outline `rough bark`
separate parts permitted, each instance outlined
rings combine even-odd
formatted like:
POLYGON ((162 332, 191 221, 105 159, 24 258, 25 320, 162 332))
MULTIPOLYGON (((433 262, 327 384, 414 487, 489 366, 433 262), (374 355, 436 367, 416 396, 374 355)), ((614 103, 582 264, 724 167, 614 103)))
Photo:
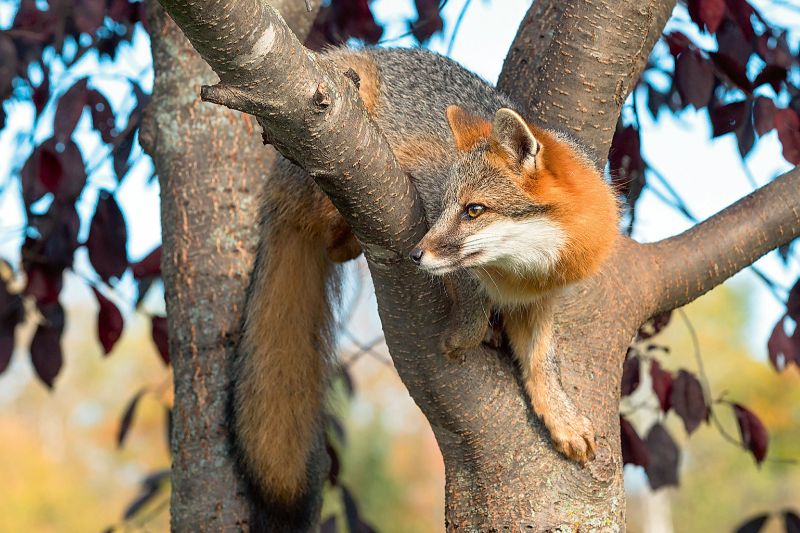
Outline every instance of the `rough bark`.
MULTIPOLYGON (((175 395, 172 438, 172 487, 171 520, 174 531, 236 531, 250 516, 250 502, 231 455, 226 414, 231 360, 256 243, 257 194, 276 153, 263 147, 255 119, 231 110, 199 101, 199 84, 215 82, 216 76, 156 3, 151 3, 150 18, 156 76, 153 97, 142 128, 141 141, 153 159, 160 179, 163 247, 163 271, 166 293, 171 360, 174 371, 175 395)), ((289 24, 305 36, 316 12, 297 11, 294 0, 282 2, 292 8, 289 24)))
MULTIPOLYGON (((686 298, 672 298, 669 279, 658 285, 652 263, 659 247, 623 240, 601 274, 575 288, 560 301, 556 330, 565 387, 596 426, 599 447, 597 459, 582 469, 554 452, 547 435, 526 404, 510 357, 481 348, 469 354, 463 364, 451 363, 437 351, 438 337, 446 322, 447 303, 440 289, 403 259, 425 229, 415 192, 398 168, 384 140, 364 114, 350 81, 303 51, 273 10, 260 0, 218 0, 200 4, 186 0, 160 0, 221 79, 221 84, 203 91, 206 99, 257 115, 278 148, 306 168, 331 197, 365 246, 388 344, 400 376, 434 428, 446 465, 446 520, 448 529, 489 530, 502 528, 623 530, 624 507, 618 421, 619 379, 625 350, 638 326, 666 302, 682 303, 711 286, 675 282, 686 298)), ((520 29, 553 36, 547 47, 517 39, 515 54, 524 54, 525 47, 542 52, 541 62, 516 63, 521 75, 505 77, 508 90, 543 122, 569 128, 600 153, 606 153, 622 101, 634 82, 674 3, 625 1, 610 5, 598 1, 566 2, 557 29, 533 28, 533 18, 520 29)), ((757 226, 732 236, 735 249, 754 249, 708 279, 707 285, 719 283, 758 251, 781 244, 798 233, 797 212, 783 208, 775 221, 766 216, 747 219, 747 209, 737 216, 722 215, 724 224, 757 226)), ((662 274, 680 280, 691 267, 697 278, 704 276, 701 266, 708 257, 697 255, 694 267, 667 266, 662 274)), ((714 222, 699 226, 692 240, 714 235, 714 222)), ((208 146, 228 148, 212 129, 208 146)), ((790 207, 799 203, 797 186, 787 201, 790 207)), ((237 235, 237 225, 225 226, 225 235, 237 235)), ((775 190, 760 195, 768 203, 775 190)), ((675 244, 662 243, 666 254, 675 244)), ((727 256, 720 247, 718 260, 727 256)))

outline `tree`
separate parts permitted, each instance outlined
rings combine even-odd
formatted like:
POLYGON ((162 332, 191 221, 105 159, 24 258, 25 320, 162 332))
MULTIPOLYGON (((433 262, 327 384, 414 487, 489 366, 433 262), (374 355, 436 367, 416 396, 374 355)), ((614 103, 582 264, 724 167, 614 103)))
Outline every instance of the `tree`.
MULTIPOLYGON (((173 418, 173 527, 179 531, 243 526, 249 515, 248 500, 228 452, 224 412, 231 360, 254 242, 255 192, 275 155, 253 141, 260 123, 273 145, 308 169, 349 221, 367 253, 385 333, 399 374, 434 428, 447 467, 447 527, 482 530, 512 524, 541 530, 562 527, 604 528, 624 525, 618 404, 624 356, 631 340, 645 321, 688 303, 773 248, 787 244, 800 233, 800 174, 795 169, 684 234, 647 246, 625 239, 602 273, 563 299, 557 327, 564 385, 595 423, 600 447, 597 460, 583 469, 560 458, 522 400, 511 360, 483 347, 468 355, 463 365, 454 365, 437 353, 439 326, 448 307, 444 293, 402 258, 426 231, 417 199, 378 131, 365 122, 350 81, 303 52, 300 44, 271 7, 260 0, 230 0, 200 4, 176 0, 160 0, 201 56, 197 57, 179 31, 157 7, 149 14, 157 82, 142 127, 141 142, 153 158, 162 185, 163 253, 171 359, 175 374, 176 401, 173 418), (258 64, 242 70, 240 61, 267 31, 275 32, 272 45, 258 64), (354 165, 357 146, 370 146, 369 164, 354 165), (229 108, 201 105, 196 96, 201 82, 203 99, 229 108), (361 138, 344 138, 338 129, 361 132, 361 138), (222 80, 216 85, 206 61, 222 80), (368 194, 380 186, 381 197, 368 194)), ((570 128, 603 159, 614 139, 610 163, 633 208, 645 174, 636 128, 618 123, 620 107, 636 84, 674 4, 660 0, 620 2, 612 8, 597 1, 535 1, 518 32, 498 85, 525 105, 527 114, 545 125, 570 128)), ((743 154, 754 133, 777 127, 787 159, 796 164, 800 129, 795 109, 774 109, 752 93, 757 83, 771 83, 794 95, 784 73, 796 62, 778 37, 754 32, 751 20, 758 15, 746 2, 692 1, 688 6, 693 18, 721 41, 719 52, 707 55, 686 37, 672 33, 666 39, 676 57, 675 82, 662 103, 672 107, 717 105, 714 73, 745 92, 744 104, 727 102, 711 110, 715 131, 736 131, 743 154), (751 47, 744 58, 758 52, 768 65, 751 82, 738 57, 727 56, 720 29, 735 23, 751 47)), ((36 184, 70 156, 42 147, 37 172, 30 171, 27 184, 36 184)), ((313 19, 294 2, 276 3, 295 33, 303 34, 313 19)), ((779 330, 775 354, 796 362, 798 341, 779 330)), ((29 288, 47 317, 50 275, 41 275, 43 290, 36 293, 29 282, 39 270, 28 266, 29 288)), ((105 270, 102 251, 93 263, 104 280, 119 275, 119 260, 105 270)), ((791 318, 798 319, 796 285, 786 311, 791 318)), ((640 444, 623 423, 624 444, 640 444)), ((742 428, 758 428, 748 414, 742 414, 742 428)), ((114 216, 113 204, 104 199, 102 212, 114 216)), ((57 309, 47 324, 57 330, 57 309)), ((668 444, 671 438, 660 435, 652 441, 668 444)), ((649 85, 653 102, 660 93, 649 85)))

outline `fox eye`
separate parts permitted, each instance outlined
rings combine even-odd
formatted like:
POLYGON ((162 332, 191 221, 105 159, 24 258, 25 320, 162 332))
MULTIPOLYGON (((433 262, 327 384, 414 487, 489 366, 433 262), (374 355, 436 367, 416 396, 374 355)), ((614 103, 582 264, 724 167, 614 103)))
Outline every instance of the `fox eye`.
POLYGON ((481 215, 486 209, 484 205, 473 203, 469 204, 465 207, 464 214, 468 219, 474 219, 481 215))

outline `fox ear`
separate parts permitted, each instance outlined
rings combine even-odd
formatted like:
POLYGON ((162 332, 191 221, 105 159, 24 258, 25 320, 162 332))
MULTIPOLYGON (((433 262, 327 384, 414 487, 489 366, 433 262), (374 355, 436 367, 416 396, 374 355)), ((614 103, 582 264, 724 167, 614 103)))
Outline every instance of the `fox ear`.
POLYGON ((533 134, 524 119, 516 112, 507 108, 501 108, 496 112, 493 122, 491 136, 492 143, 497 145, 513 163, 523 170, 532 170, 537 168, 537 158, 542 146, 533 134))
POLYGON ((455 140, 456 148, 460 151, 470 151, 482 140, 488 139, 491 133, 492 129, 491 123, 487 120, 473 114, 456 105, 449 105, 446 110, 446 114, 447 120, 455 140))

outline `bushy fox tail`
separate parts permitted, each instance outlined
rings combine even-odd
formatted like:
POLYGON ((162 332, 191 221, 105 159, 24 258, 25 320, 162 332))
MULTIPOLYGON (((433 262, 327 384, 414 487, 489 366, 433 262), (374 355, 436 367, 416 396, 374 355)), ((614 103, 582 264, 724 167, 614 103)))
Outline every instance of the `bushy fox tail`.
POLYGON ((332 351, 332 302, 338 294, 338 270, 326 252, 325 233, 275 221, 265 224, 247 300, 243 331, 235 361, 233 407, 235 442, 240 462, 254 490, 267 507, 261 517, 255 517, 250 529, 257 531, 306 531, 311 527, 319 496, 313 488, 323 475, 309 458, 324 448, 320 419, 326 387, 327 360, 332 351), (265 517, 268 522, 258 526, 265 517))

